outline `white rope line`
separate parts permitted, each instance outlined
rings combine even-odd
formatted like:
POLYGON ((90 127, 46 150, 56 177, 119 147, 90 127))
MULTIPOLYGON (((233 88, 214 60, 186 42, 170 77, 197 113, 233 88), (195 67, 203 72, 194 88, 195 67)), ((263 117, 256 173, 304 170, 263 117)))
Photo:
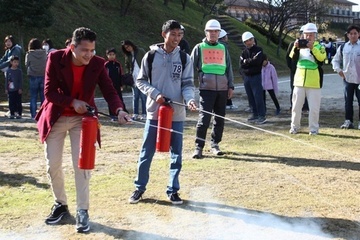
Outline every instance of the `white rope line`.
MULTIPOLYGON (((223 118, 225 120, 244 126, 260 131, 270 134, 285 138, 301 144, 318 150, 343 157, 349 158, 349 156, 341 153, 337 152, 321 147, 317 146, 301 140, 293 138, 284 134, 268 130, 255 126, 239 121, 210 112, 197 108, 196 110, 200 111, 204 113, 209 114, 215 117, 223 118)), ((267 167, 281 174, 290 180, 293 184, 298 186, 302 188, 308 192, 316 199, 320 202, 324 203, 335 209, 338 209, 338 206, 334 205, 331 200, 315 191, 311 188, 305 185, 305 183, 294 176, 283 171, 275 168, 270 165, 267 167)), ((176 131, 168 128, 160 127, 162 129, 181 134, 184 136, 183 132, 176 131)), ((186 105, 184 104, 171 101, 170 103, 186 107, 186 105)), ((343 208, 347 214, 352 215, 352 213, 347 208, 343 208)), ((131 122, 133 122, 146 125, 144 122, 136 121, 132 120, 131 122)), ((210 142, 210 140, 206 141, 207 140, 195 137, 195 139, 203 140, 205 142, 210 142)), ((158 127, 159 126, 150 124, 151 127, 159 128, 158 127)), ((352 159, 359 163, 358 159, 352 158, 352 159)), ((356 225, 360 227, 360 223, 355 222, 356 225)), ((253 162, 262 162, 257 160, 253 160, 253 162)), ((324 217, 327 217, 323 214, 320 214, 324 217)))

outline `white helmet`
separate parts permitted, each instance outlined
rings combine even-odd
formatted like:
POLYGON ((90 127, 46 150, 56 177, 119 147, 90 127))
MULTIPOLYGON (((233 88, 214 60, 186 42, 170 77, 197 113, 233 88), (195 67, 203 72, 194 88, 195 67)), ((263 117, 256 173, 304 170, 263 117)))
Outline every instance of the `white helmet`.
POLYGON ((223 29, 221 29, 220 33, 218 38, 220 39, 226 36, 227 34, 227 32, 223 29))
POLYGON ((182 25, 180 25, 180 29, 184 31, 185 31, 185 27, 182 25))
POLYGON ((304 29, 305 24, 304 26, 303 24, 300 28, 299 32, 301 32, 302 33, 304 29))
POLYGON ((304 33, 317 33, 318 30, 317 29, 316 25, 313 23, 308 23, 303 26, 304 27, 303 30, 304 33))
POLYGON ((205 26, 205 31, 208 30, 219 30, 219 31, 221 30, 221 26, 219 22, 220 21, 214 20, 216 19, 212 19, 208 21, 205 26))
POLYGON ((242 35, 242 41, 244 42, 250 39, 250 38, 254 38, 253 34, 252 33, 247 31, 248 32, 244 32, 242 35))

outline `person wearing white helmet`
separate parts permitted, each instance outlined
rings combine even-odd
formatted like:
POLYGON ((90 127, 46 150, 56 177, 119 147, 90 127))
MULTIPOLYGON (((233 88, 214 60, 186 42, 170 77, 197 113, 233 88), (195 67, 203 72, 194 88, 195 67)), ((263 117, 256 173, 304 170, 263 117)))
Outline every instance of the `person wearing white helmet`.
POLYGON ((262 83, 261 74, 263 58, 263 49, 257 45, 255 43, 254 35, 250 32, 244 32, 242 35, 242 40, 245 45, 245 49, 241 53, 239 62, 241 74, 243 77, 245 90, 248 97, 248 100, 253 112, 252 116, 247 121, 259 124, 263 124, 267 121, 266 116, 262 83))
POLYGON ((223 29, 221 29, 220 32, 218 40, 223 43, 227 43, 228 41, 227 32, 223 29))
POLYGON ((305 100, 307 96, 309 107, 309 114, 308 118, 309 130, 309 135, 317 135, 319 132, 319 117, 321 97, 321 90, 323 79, 323 71, 321 67, 326 57, 326 49, 316 40, 317 28, 314 23, 308 23, 304 26, 303 33, 304 39, 296 40, 293 48, 290 54, 290 57, 297 62, 297 66, 294 78, 294 90, 292 100, 292 110, 290 134, 297 134, 300 128, 301 116, 301 110, 305 100))
MULTIPOLYGON (((228 36, 227 32, 223 29, 221 29, 219 36, 218 41, 226 45, 228 44, 228 36)), ((231 98, 228 98, 227 101, 226 105, 226 109, 236 109, 237 107, 238 106, 234 105, 231 98)))
POLYGON ((210 125, 211 115, 205 112, 212 112, 216 115, 214 118, 213 127, 211 137, 211 149, 214 155, 222 155, 224 154, 220 149, 218 144, 221 142, 224 128, 224 119, 227 99, 232 97, 234 87, 233 84, 233 76, 231 60, 226 44, 223 44, 217 40, 221 31, 221 25, 216 19, 210 19, 205 26, 205 33, 206 39, 194 47, 191 54, 191 58, 193 61, 194 67, 198 75, 200 95, 200 109, 205 110, 199 112, 199 117, 196 129, 196 138, 195 143, 196 147, 192 158, 203 158, 203 150, 208 129, 210 125))
MULTIPOLYGON (((290 54, 293 48, 295 41, 294 41, 290 43, 287 49, 286 58, 287 65, 290 71, 290 90, 291 88, 290 97, 290 111, 291 113, 292 105, 292 98, 294 86, 294 78, 297 66, 297 59, 295 60, 290 57, 290 54)), ((306 97, 305 100, 304 104, 302 108, 303 113, 308 112, 309 109, 307 99, 306 97)), ((299 38, 297 39, 302 39, 303 37, 303 33, 304 25, 300 27, 299 34, 299 38)))

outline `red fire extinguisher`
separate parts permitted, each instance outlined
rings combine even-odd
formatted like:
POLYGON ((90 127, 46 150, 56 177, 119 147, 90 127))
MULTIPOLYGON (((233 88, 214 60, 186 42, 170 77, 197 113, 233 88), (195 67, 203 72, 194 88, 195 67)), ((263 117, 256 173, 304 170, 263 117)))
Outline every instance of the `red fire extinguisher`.
POLYGON ((95 159, 95 154, 97 137, 98 129, 98 118, 95 116, 86 116, 82 118, 82 126, 80 142, 80 151, 79 156, 78 167, 81 169, 85 169, 87 170, 94 169, 95 159))
POLYGON ((156 147, 156 151, 161 152, 168 152, 170 148, 171 136, 172 122, 172 118, 174 110, 173 109, 170 104, 166 103, 162 105, 161 105, 158 112, 158 125, 157 132, 156 147))

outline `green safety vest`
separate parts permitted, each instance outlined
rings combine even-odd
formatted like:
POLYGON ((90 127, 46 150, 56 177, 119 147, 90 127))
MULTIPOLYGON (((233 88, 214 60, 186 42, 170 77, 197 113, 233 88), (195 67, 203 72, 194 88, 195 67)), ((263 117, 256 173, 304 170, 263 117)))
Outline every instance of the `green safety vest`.
POLYGON ((220 43, 219 43, 215 45, 210 45, 204 42, 200 44, 200 48, 202 61, 201 71, 205 73, 210 74, 224 75, 226 70, 226 49, 224 45, 220 43))

